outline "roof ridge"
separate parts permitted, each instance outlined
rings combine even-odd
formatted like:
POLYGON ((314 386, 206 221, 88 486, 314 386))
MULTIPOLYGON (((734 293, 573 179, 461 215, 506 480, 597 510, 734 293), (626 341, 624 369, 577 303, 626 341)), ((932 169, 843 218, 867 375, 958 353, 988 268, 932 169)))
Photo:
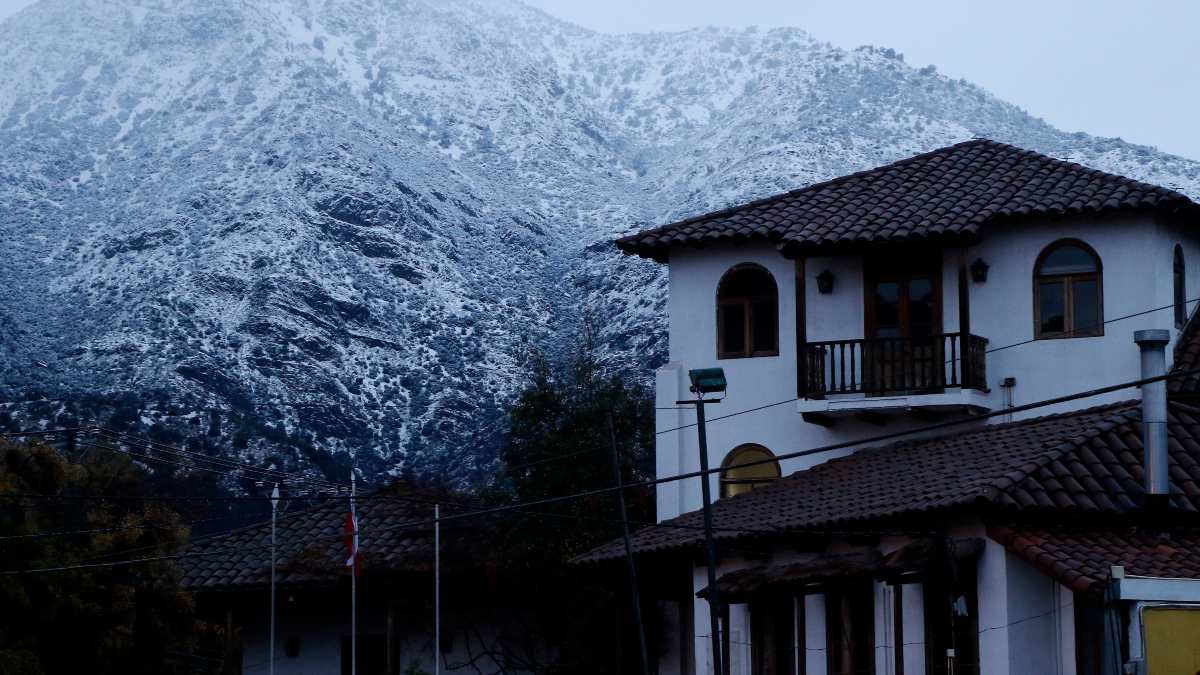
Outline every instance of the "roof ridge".
POLYGON ((618 242, 671 228, 680 227, 701 221, 715 219, 746 209, 764 205, 806 192, 844 183, 856 178, 878 171, 902 166, 962 147, 973 145, 993 144, 1020 149, 988 138, 974 138, 876 166, 798 187, 779 193, 740 204, 692 216, 618 238, 618 242))
POLYGON ((614 243, 621 251, 665 262, 674 245, 701 245, 710 241, 771 241, 788 257, 845 246, 929 238, 980 237, 980 230, 1010 217, 1065 216, 1126 210, 1200 212, 1200 206, 1178 191, 1041 152, 986 138, 975 138, 754 200, 695 215, 617 238, 614 243))

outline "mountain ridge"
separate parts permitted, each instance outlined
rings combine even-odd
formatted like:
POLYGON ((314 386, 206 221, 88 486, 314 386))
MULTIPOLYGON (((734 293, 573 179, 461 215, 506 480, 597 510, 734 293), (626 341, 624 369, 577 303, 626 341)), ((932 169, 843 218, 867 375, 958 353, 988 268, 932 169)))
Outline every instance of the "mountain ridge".
POLYGON ((251 4, 225 0, 44 0, 0 23, 0 69, 13 74, 0 93, 0 233, 13 251, 0 279, 11 292, 0 306, 0 398, 11 426, 67 414, 106 417, 112 410, 71 410, 70 401, 109 394, 132 397, 142 426, 169 426, 188 438, 197 411, 213 411, 276 431, 225 450, 251 461, 313 471, 299 445, 338 455, 352 451, 373 477, 408 471, 466 480, 489 472, 506 402, 520 381, 522 355, 535 345, 561 350, 586 313, 599 318, 609 365, 644 370, 665 357, 665 294, 662 268, 616 254, 609 242, 620 234, 775 193, 981 135, 1200 196, 1200 163, 1115 140, 1062 132, 968 83, 910 67, 889 48, 837 49, 797 29, 704 29, 668 34, 596 34, 510 0, 274 0, 251 4))

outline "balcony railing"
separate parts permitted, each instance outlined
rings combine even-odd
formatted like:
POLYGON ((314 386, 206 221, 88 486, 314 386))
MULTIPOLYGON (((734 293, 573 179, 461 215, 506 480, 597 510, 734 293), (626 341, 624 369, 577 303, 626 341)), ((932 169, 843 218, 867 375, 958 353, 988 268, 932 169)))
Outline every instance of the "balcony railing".
POLYGON ((877 338, 808 342, 802 358, 801 392, 804 397, 815 398, 841 394, 888 395, 938 393, 949 387, 984 390, 986 386, 985 356, 987 339, 960 332, 916 338, 877 338))

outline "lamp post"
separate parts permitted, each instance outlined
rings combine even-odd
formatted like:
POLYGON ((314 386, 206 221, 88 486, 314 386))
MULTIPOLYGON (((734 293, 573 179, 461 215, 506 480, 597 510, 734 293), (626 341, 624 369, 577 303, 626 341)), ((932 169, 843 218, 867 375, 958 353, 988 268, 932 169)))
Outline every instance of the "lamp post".
POLYGON ((280 496, 278 484, 276 483, 273 488, 270 500, 272 513, 271 528, 271 554, 270 609, 269 664, 269 675, 274 675, 276 618, 276 527, 277 507, 280 496))
POLYGON ((722 667, 722 657, 719 615, 720 609, 717 586, 715 545, 712 532, 711 498, 709 480, 709 469, 704 412, 704 405, 708 403, 719 403, 721 399, 705 399, 704 395, 725 392, 727 384, 723 370, 719 368, 689 370, 690 390, 696 394, 695 400, 676 401, 677 405, 694 405, 696 409, 703 508, 703 521, 707 555, 708 597, 712 654, 715 675, 722 675, 726 672, 722 667))

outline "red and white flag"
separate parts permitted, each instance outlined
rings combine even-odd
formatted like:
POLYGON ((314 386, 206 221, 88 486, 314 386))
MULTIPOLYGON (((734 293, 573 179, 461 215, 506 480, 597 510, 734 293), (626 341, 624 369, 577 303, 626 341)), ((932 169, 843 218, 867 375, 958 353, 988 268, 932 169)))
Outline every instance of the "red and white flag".
POLYGON ((349 509, 345 517, 343 532, 348 556, 345 562, 345 566, 352 568, 352 573, 357 577, 359 570, 359 563, 358 559, 359 551, 359 536, 353 491, 349 503, 349 509))

